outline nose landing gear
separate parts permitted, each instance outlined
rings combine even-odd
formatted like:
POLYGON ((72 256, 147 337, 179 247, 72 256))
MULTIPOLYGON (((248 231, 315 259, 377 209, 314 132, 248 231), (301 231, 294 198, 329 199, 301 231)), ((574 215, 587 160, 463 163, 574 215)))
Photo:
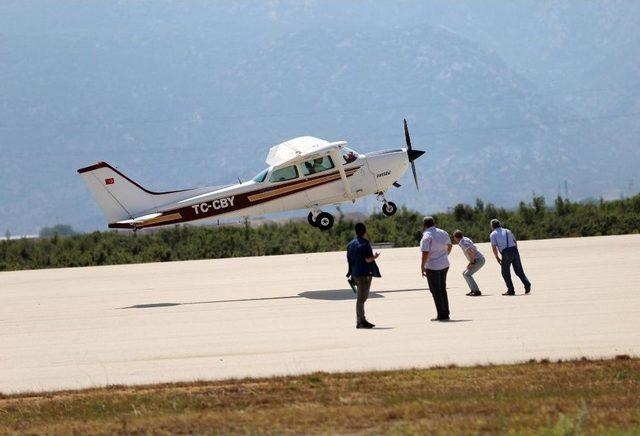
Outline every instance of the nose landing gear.
POLYGON ((385 216, 390 216, 394 215, 397 211, 397 206, 394 202, 388 201, 387 201, 385 196, 383 192, 379 192, 376 197, 377 201, 379 201, 383 203, 382 211, 385 216))
POLYGON ((313 211, 309 212, 308 217, 308 223, 314 227, 316 227, 323 231, 329 230, 333 226, 334 222, 334 216, 326 212, 318 211, 313 211))

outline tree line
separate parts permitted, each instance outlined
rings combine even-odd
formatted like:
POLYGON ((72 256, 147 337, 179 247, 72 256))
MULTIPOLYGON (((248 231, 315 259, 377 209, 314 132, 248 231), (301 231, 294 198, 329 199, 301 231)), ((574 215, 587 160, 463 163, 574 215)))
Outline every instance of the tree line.
MULTIPOLYGON (((257 226, 180 226, 152 232, 126 233, 113 231, 73 234, 64 226, 56 228, 65 230, 64 234, 46 232, 50 236, 34 239, 0 240, 0 271, 138 263, 248 256, 272 255, 342 250, 353 235, 353 221, 339 220, 330 231, 322 232, 304 222, 292 221, 281 224, 268 224, 257 226)), ((521 202, 516 209, 508 210, 476 199, 475 205, 459 204, 445 213, 433 214, 438 226, 452 233, 457 228, 477 242, 488 242, 490 219, 497 218, 514 231, 519 240, 640 233, 640 194, 627 199, 576 203, 561 197, 556 198, 553 205, 548 205, 543 197, 533 197, 529 203, 521 202)), ((372 242, 391 242, 397 247, 417 246, 422 233, 422 213, 402 208, 392 217, 376 214, 370 216, 366 222, 372 242)))

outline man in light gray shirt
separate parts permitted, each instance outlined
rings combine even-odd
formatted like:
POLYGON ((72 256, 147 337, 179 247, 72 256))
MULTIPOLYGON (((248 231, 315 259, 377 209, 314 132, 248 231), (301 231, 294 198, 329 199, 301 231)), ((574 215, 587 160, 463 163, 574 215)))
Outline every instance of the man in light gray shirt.
POLYGON ((421 256, 420 267, 421 275, 427 278, 429 289, 433 297, 437 312, 437 317, 431 321, 448 321, 450 313, 446 288, 446 278, 449 267, 448 256, 452 248, 451 240, 447 232, 436 227, 433 217, 428 216, 423 219, 424 234, 420 242, 421 256))
POLYGON ((454 233, 454 241, 459 245, 468 261, 469 262, 463 274, 463 275, 471 291, 465 295, 470 296, 482 296, 481 292, 476 282, 472 276, 483 267, 485 263, 485 258, 477 249, 475 245, 471 239, 463 235, 462 230, 456 230, 454 233))
POLYGON ((496 219, 491 219, 491 226, 493 230, 490 236, 492 250, 497 261, 501 266, 501 272, 504 280, 507 287, 507 291, 501 295, 510 296, 515 295, 514 286, 511 277, 510 268, 512 264, 515 274, 520 278, 525 288, 525 294, 529 294, 531 290, 531 284, 525 274, 522 265, 515 237, 509 229, 502 227, 500 221, 496 219), (502 255, 501 259, 498 253, 502 255))

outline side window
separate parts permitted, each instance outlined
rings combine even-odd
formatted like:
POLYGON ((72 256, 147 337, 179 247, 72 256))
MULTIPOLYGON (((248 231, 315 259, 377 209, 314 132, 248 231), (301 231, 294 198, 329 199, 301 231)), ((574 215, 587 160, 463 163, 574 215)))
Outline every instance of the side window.
POLYGON ((303 162, 301 166, 303 175, 306 176, 311 175, 325 171, 334 168, 334 164, 330 156, 323 156, 325 157, 320 157, 303 162))
POLYGON ((298 177, 298 171, 296 165, 281 168, 273 171, 270 178, 270 182, 280 182, 285 181, 292 180, 298 177))

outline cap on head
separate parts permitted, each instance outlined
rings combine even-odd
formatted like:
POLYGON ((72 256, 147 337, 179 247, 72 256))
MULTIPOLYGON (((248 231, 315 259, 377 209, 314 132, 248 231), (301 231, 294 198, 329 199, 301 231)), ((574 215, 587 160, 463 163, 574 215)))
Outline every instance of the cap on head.
POLYGON ((458 240, 462 239, 463 238, 463 234, 461 230, 457 229, 453 234, 454 238, 458 240))
POLYGON ((429 228, 434 226, 435 225, 435 221, 433 217, 431 216, 425 216, 423 219, 423 225, 425 228, 429 228))
POLYGON ((357 236, 361 236, 360 237, 365 235, 367 231, 365 224, 360 222, 355 225, 355 232, 357 236))
POLYGON ((497 219, 492 219, 490 223, 492 228, 495 229, 502 226, 499 220, 497 219))

